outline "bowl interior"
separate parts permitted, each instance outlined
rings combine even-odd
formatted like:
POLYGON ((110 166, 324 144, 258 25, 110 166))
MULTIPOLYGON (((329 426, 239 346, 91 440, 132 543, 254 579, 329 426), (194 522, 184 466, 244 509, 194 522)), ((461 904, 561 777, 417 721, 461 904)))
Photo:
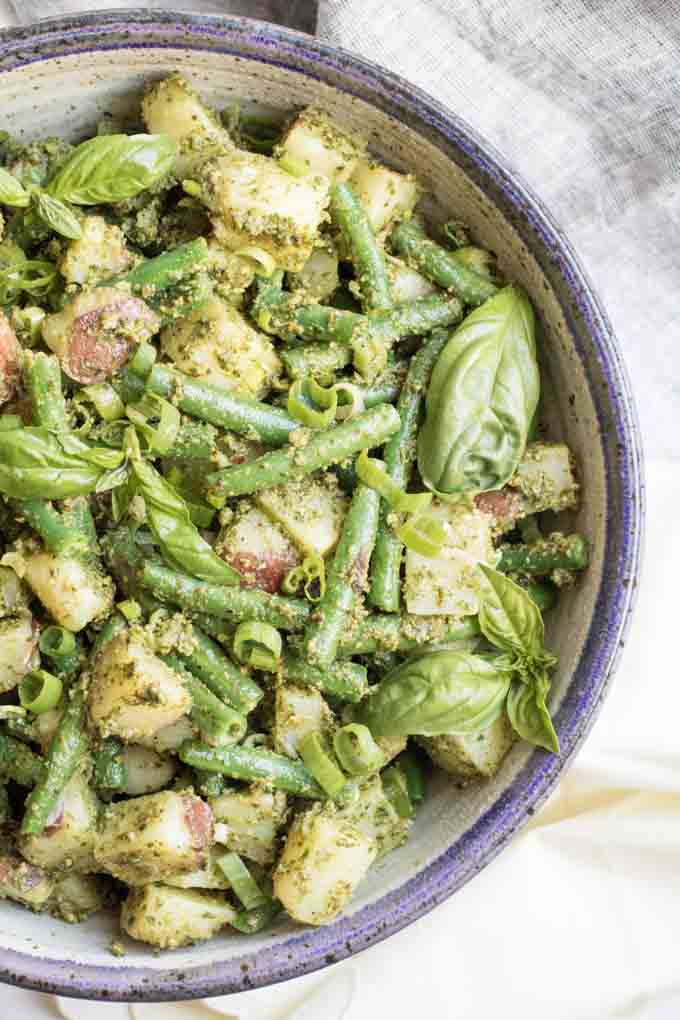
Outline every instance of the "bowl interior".
MULTIPOLYGON (((584 499, 572 525, 593 541, 593 563, 578 587, 565 595, 548 625, 548 644, 561 658, 552 696, 566 761, 583 735, 602 694, 629 607, 630 591, 621 586, 621 571, 635 571, 638 532, 637 453, 628 395, 603 319, 561 237, 516 180, 462 127, 398 81, 291 34, 235 20, 110 17, 67 20, 26 37, 32 48, 11 36, 0 54, 3 99, 2 128, 27 139, 55 133, 75 140, 92 131, 102 113, 134 112, 143 83, 179 68, 193 79, 198 90, 218 108, 238 100, 283 111, 313 103, 369 137, 374 153, 397 168, 414 170, 431 194, 429 213, 435 220, 452 215, 469 223, 477 240, 497 252, 503 273, 526 288, 540 317, 544 383, 543 418, 550 436, 565 438, 577 455, 584 499)), ((130 941, 121 960, 108 953, 116 919, 104 917, 73 927, 5 903, 0 906, 0 965, 6 979, 74 994, 120 998, 174 998, 214 994, 284 978, 328 963, 389 933, 433 906, 483 866, 546 793, 562 766, 557 759, 518 744, 493 782, 461 789, 441 776, 420 812, 409 842, 372 871, 343 920, 325 930, 304 932, 287 923, 263 937, 225 935, 202 945, 158 957, 130 941)))

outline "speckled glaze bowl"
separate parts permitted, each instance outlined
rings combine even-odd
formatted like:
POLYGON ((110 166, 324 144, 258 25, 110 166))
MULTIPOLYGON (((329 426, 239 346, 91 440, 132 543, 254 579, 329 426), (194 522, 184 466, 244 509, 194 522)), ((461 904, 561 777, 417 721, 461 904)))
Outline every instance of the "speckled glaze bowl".
POLYGON ((629 623, 639 568, 643 503, 641 456, 635 411, 618 347, 599 302, 561 230, 508 165, 454 113, 391 73, 307 37, 251 20, 127 11, 66 18, 0 34, 1 128, 25 138, 57 133, 75 139, 92 130, 100 113, 132 108, 143 82, 179 68, 220 108, 239 98, 282 110, 313 103, 369 136, 375 153, 396 167, 414 169, 432 194, 431 216, 455 215, 469 223, 480 242, 496 251, 506 276, 527 288, 541 319, 546 416, 552 435, 566 438, 578 457, 584 500, 573 524, 593 540, 593 562, 583 581, 565 596, 549 623, 548 644, 561 657, 552 697, 562 752, 560 758, 518 744, 493 782, 460 790, 442 776, 420 812, 410 842, 373 870, 344 917, 324 929, 302 929, 286 921, 267 935, 251 937, 226 934, 200 946, 158 956, 130 942, 122 959, 108 952, 116 918, 96 918, 79 927, 32 914, 8 902, 0 903, 0 980, 59 994, 109 1000, 181 1000, 239 991, 304 974, 370 946, 426 913, 479 872, 510 840, 547 796, 583 741, 609 687, 629 623))

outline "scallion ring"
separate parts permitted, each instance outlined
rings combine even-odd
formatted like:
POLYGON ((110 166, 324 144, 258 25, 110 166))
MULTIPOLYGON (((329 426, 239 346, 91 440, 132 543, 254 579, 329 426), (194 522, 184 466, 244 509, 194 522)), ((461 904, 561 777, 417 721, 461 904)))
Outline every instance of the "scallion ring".
POLYGON ((234 893, 246 909, 250 910, 263 905, 267 902, 267 898, 261 890, 247 867, 237 853, 231 852, 219 858, 217 862, 228 881, 234 893))
POLYGON ((135 375, 141 379, 146 380, 150 374, 157 358, 157 350, 153 345, 147 342, 143 342, 138 347, 129 365, 129 370, 135 375))
POLYGON ((395 528, 395 533, 407 548, 426 558, 436 558, 440 555, 446 539, 446 532, 442 523, 430 514, 422 514, 408 517, 401 526, 395 528))
POLYGON ((407 819, 413 817, 415 811, 409 795, 406 777, 400 768, 395 765, 385 770, 381 776, 384 793, 399 817, 407 819))
POLYGON ((235 254, 251 260, 255 262, 260 270, 260 274, 266 277, 270 277, 277 269, 277 262, 271 253, 260 247, 256 246, 246 246, 237 250, 235 254))
POLYGON ((39 640, 39 647, 42 654, 53 661, 55 670, 60 673, 69 672, 77 668, 80 658, 80 652, 78 641, 72 632, 58 625, 50 625, 42 633, 39 640))
POLYGON ((304 425, 311 428, 324 428, 331 424, 335 418, 337 409, 338 396, 334 387, 327 388, 320 386, 311 376, 296 380, 291 384, 288 394, 287 408, 290 415, 304 425))
POLYGON ((364 775, 378 771, 385 763, 385 756, 375 741, 369 729, 364 724, 350 723, 337 731, 334 736, 333 743, 335 753, 344 770, 351 775, 364 775))
POLYGON ((355 417, 365 410, 365 401, 363 392, 359 387, 349 382, 343 381, 339 381, 333 387, 337 395, 337 402, 336 419, 340 420, 344 420, 355 417))
POLYGON ((397 512, 414 513, 420 513, 428 507, 432 500, 432 493, 407 493, 389 475, 382 461, 369 457, 365 449, 356 459, 356 471, 359 478, 365 484, 377 491, 384 500, 397 512))
POLYGON ((38 670, 24 676, 19 685, 19 699, 24 709, 36 715, 42 714, 56 707, 61 697, 63 686, 60 678, 44 670, 38 670))
POLYGON ((274 672, 281 657, 282 649, 282 639, 278 631, 271 625, 254 621, 240 623, 235 632, 233 645, 234 653, 239 662, 264 671, 274 672))
POLYGON ((327 795, 332 798, 337 797, 346 785, 347 781, 345 776, 332 757, 325 745, 322 735, 318 732, 309 732, 298 744, 298 751, 304 763, 327 795))

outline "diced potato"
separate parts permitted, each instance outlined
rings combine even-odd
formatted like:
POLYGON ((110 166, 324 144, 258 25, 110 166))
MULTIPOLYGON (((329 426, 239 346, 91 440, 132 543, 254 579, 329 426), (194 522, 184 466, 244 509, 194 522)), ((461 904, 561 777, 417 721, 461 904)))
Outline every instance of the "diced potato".
POLYGON ((161 755, 154 750, 137 744, 132 744, 124 746, 122 756, 127 772, 127 782, 122 792, 129 797, 134 797, 155 792, 162 789, 170 783, 176 772, 177 768, 175 760, 167 755, 161 755))
POLYGON ((240 307, 243 303, 245 291, 254 281, 258 266, 255 260, 246 256, 242 256, 228 250, 218 243, 215 238, 208 239, 209 257, 205 265, 213 284, 215 294, 234 307, 240 307))
POLYGON ((360 784, 360 796, 356 802, 341 808, 340 813, 365 836, 376 844, 379 857, 400 846, 406 841, 411 824, 411 819, 401 819, 384 792, 380 775, 375 775, 360 784))
POLYGON ((191 698, 181 678, 152 652, 145 642, 143 635, 133 630, 118 635, 107 644, 97 658, 89 691, 89 709, 92 722, 103 736, 116 735, 128 742, 137 743, 175 723, 191 710, 191 698))
POLYGON ((102 216, 85 216, 81 222, 82 235, 80 239, 70 241, 59 263, 59 271, 67 283, 85 287, 106 281, 116 275, 124 272, 133 265, 135 258, 126 246, 125 237, 118 226, 108 224, 102 216))
POLYGON ((308 301, 323 303, 328 300, 339 286, 338 256, 332 241, 324 238, 324 242, 316 246, 302 269, 299 273, 288 273, 288 281, 291 289, 303 292, 308 301))
POLYGON ((39 867, 29 863, 12 850, 3 850, 0 854, 0 898, 8 898, 21 903, 37 911, 44 909, 54 889, 54 880, 46 871, 39 867))
POLYGON ((263 155, 236 151, 229 156, 210 160, 201 171, 204 199, 215 216, 214 224, 217 240, 230 250, 240 252, 249 247, 257 247, 273 256, 278 266, 285 270, 300 271, 312 253, 329 200, 329 180, 318 174, 296 177, 282 169, 276 161, 263 155))
POLYGON ((90 623, 105 618, 113 607, 114 587, 112 579, 100 570, 95 562, 65 557, 58 557, 46 552, 39 552, 26 557, 24 577, 29 586, 58 624, 74 632, 80 631, 90 623))
POLYGON ((164 353, 184 373, 247 397, 261 399, 265 397, 280 374, 282 365, 269 338, 252 327, 235 308, 213 296, 184 318, 177 320, 165 328, 161 336, 161 346, 164 353))
POLYGON ((209 939, 230 923, 236 916, 236 911, 223 896, 213 893, 178 889, 160 885, 148 885, 143 888, 131 890, 122 908, 121 915, 121 927, 131 937, 162 949, 172 949, 209 939))
POLYGON ((274 893, 294 919, 307 924, 320 925, 329 923, 344 909, 358 885, 365 877, 377 854, 376 843, 343 817, 331 803, 316 805, 297 816, 289 832, 284 849, 274 874, 274 893))
POLYGON ((325 556, 334 549, 338 541, 347 507, 347 500, 340 489, 335 475, 328 473, 324 475, 293 480, 283 485, 261 491, 255 497, 256 503, 268 516, 278 523, 304 554, 316 553, 321 556, 325 556))
POLYGON ((215 841, 228 849, 262 865, 271 864, 276 856, 276 844, 278 831, 286 819, 287 811, 287 798, 283 792, 269 790, 260 785, 253 785, 246 789, 230 790, 209 801, 215 820, 215 841))
POLYGON ((94 857, 94 848, 99 802, 83 776, 76 774, 66 786, 42 833, 36 835, 20 836, 19 848, 23 856, 31 863, 53 871, 65 869, 74 869, 81 872, 95 871, 97 867, 94 857))
POLYGON ((149 132, 169 135, 179 143, 180 152, 174 170, 179 177, 186 176, 194 164, 209 155, 226 152, 233 148, 232 140, 214 112, 203 103, 186 79, 179 74, 174 74, 161 81, 153 83, 147 90, 142 101, 142 115, 149 132))
POLYGON ((131 296, 128 290, 105 286, 101 286, 81 293, 66 304, 62 310, 47 316, 42 323, 42 335, 46 344, 60 359, 64 359, 74 344, 78 344, 78 354, 82 354, 85 349, 84 335, 87 335, 87 343, 94 347, 97 342, 104 343, 104 338, 98 335, 102 332, 103 318, 111 320, 106 331, 112 333, 108 340, 125 341, 140 343, 152 337, 160 328, 160 321, 156 315, 141 299, 131 296), (101 313, 98 318, 94 313, 101 313))
POLYGON ((31 614, 23 611, 19 616, 0 619, 0 693, 4 693, 13 689, 25 674, 38 664, 37 642, 38 631, 31 614))
POLYGON ((15 617, 28 608, 30 599, 30 592, 12 568, 5 566, 0 566, 0 619, 8 617, 15 617))
POLYGON ((388 230, 397 220, 407 217, 411 214, 420 196, 420 189, 414 176, 391 170, 377 162, 361 159, 353 171, 351 183, 365 209, 373 230, 378 234, 388 230))
POLYGON ((165 877, 164 881, 166 885, 176 888, 191 889, 189 888, 223 890, 228 890, 230 885, 224 873, 217 863, 218 858, 223 855, 223 850, 212 848, 209 852, 205 862, 202 867, 190 872, 182 872, 178 874, 165 877))
POLYGON ((401 259, 391 256, 387 256, 387 263, 392 291, 392 296, 395 304, 411 302, 437 293, 437 287, 418 272, 405 264, 401 259))
POLYGON ((514 741, 514 733, 504 712, 492 725, 479 733, 460 735, 442 735, 418 738, 418 742, 425 750, 435 764, 448 773, 463 778, 489 778, 495 774, 514 741))
POLYGON ((524 513, 530 514, 551 510, 555 512, 576 508, 578 501, 579 486, 574 475, 573 458, 567 444, 536 442, 528 446, 510 485, 521 492, 525 500, 524 513))
POLYGON ((275 153, 278 159, 288 156, 307 166, 308 172, 322 174, 334 181, 345 181, 350 177, 360 157, 365 153, 366 143, 364 139, 342 128, 327 115, 318 109, 307 108, 298 115, 289 128, 275 153))
POLYGON ((99 876, 71 872, 58 876, 49 905, 49 910, 51 914, 69 923, 79 923, 103 909, 106 903, 108 889, 106 880, 99 876))
POLYGON ((482 563, 494 567, 497 557, 492 542, 491 521, 488 515, 478 510, 469 510, 459 504, 450 504, 435 500, 430 511, 445 526, 446 540, 438 558, 426 558, 411 550, 406 550, 406 573, 404 589, 407 612, 419 615, 444 615, 460 617, 477 613, 479 604, 477 564, 482 563))
POLYGON ((300 555, 280 528, 259 509, 245 502, 235 517, 220 533, 215 548, 219 555, 241 575, 243 587, 258 587, 270 593, 278 592, 282 582, 289 571, 300 563, 300 555))
POLYGON ((194 794, 164 791, 158 793, 114 803, 106 809, 95 845, 95 857, 101 868, 130 885, 141 885, 164 880, 167 876, 195 870, 203 866, 212 838, 212 813, 208 805, 194 794))
POLYGON ((327 730, 332 720, 332 714, 320 692, 312 687, 301 687, 291 684, 281 683, 277 686, 275 700, 275 717, 273 730, 275 750, 293 757, 297 757, 299 744, 306 735, 312 732, 327 730))
POLYGON ((138 746, 149 748, 162 755, 168 752, 176 752, 186 740, 195 738, 199 731, 190 718, 185 715, 172 724, 163 728, 152 734, 138 738, 138 746))
POLYGON ((46 754, 49 749, 52 740, 57 730, 63 714, 63 699, 58 706, 36 716, 33 726, 43 754, 46 754))

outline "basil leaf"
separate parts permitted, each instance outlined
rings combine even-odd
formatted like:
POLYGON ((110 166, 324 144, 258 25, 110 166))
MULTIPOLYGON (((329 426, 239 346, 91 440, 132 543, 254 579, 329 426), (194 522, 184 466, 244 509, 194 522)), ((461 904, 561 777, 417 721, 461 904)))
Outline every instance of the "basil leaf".
POLYGON ((217 555, 209 544, 205 541, 192 523, 187 524, 173 515, 147 506, 147 518, 152 531, 159 543, 164 558, 174 567, 199 579, 218 584, 230 585, 240 582, 240 575, 217 555))
POLYGON ((470 314, 455 331, 440 355, 433 371, 426 398, 426 418, 418 438, 418 464, 423 479, 429 488, 447 493, 500 489, 514 473, 526 446, 528 432, 539 399, 540 381, 536 355, 533 312, 527 297, 515 287, 506 287, 470 314))
POLYGON ((110 470, 101 475, 95 487, 95 492, 99 494, 117 489, 119 487, 125 485, 129 477, 129 468, 127 464, 123 464, 118 467, 110 470))
MULTIPOLYGON (((94 491, 101 473, 95 468, 84 465, 80 467, 34 467, 30 468, 10 467, 0 462, 0 493, 19 499, 41 498, 49 500, 70 498, 79 495, 85 495, 94 491)), ((2 457, 2 445, 0 441, 0 457, 2 457)))
POLYGON ((545 700, 549 683, 546 675, 538 677, 533 683, 514 682, 509 692, 506 705, 509 721, 520 737, 530 743, 556 753, 560 752, 559 740, 555 731, 545 700))
POLYGON ((41 220, 54 231, 64 237, 75 240, 82 238, 83 234, 80 222, 73 212, 63 202, 54 198, 45 192, 37 192, 34 198, 36 211, 41 220))
POLYGON ((41 497, 45 499, 61 499, 94 492, 102 474, 102 468, 113 468, 119 466, 122 456, 119 451, 92 448, 73 436, 57 436, 43 427, 23 427, 0 433, 0 492, 18 499, 41 497))
POLYGON ((49 182, 47 189, 53 197, 79 205, 113 203, 134 197, 166 175, 173 167, 177 152, 176 142, 168 136, 140 134, 131 136, 118 134, 92 138, 78 146, 49 182))
POLYGON ((490 567, 478 564, 483 576, 480 586, 480 602, 478 618, 482 632, 489 642, 503 651, 534 657, 540 656, 543 652, 544 636, 544 624, 540 611, 526 591, 505 575, 490 567))
POLYGON ((190 523, 190 514, 185 502, 168 482, 149 464, 138 458, 132 462, 133 472, 140 485, 146 504, 164 513, 173 515, 185 523, 190 523))
POLYGON ((29 204, 30 200, 30 196, 19 181, 7 171, 3 168, 0 168, 0 203, 8 206, 20 208, 26 208, 29 204))
POLYGON ((489 727, 501 713, 509 688, 511 677, 507 671, 498 671, 493 662, 469 653, 445 651, 433 653, 409 660, 388 674, 365 698, 358 710, 356 720, 369 727, 373 737, 476 733, 489 727))
POLYGON ((124 452, 108 447, 97 447, 91 446, 72 433, 65 433, 54 437, 64 453, 80 458, 86 462, 107 470, 115 469, 124 461, 124 452))

